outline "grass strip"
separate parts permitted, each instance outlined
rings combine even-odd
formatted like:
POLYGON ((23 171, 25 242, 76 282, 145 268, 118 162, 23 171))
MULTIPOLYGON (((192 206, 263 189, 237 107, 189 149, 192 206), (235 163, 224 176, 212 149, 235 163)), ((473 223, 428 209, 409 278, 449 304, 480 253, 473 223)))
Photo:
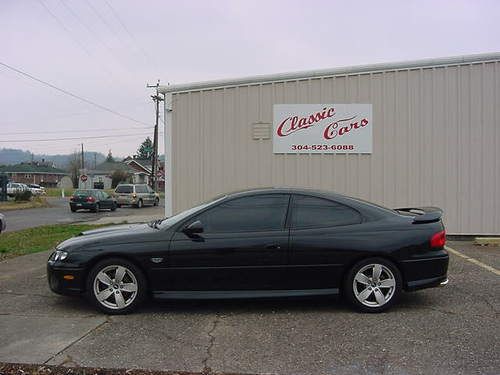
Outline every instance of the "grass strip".
POLYGON ((0 233, 0 260, 17 256, 48 250, 52 248, 60 242, 76 235, 83 231, 98 228, 106 225, 80 224, 54 224, 10 232, 0 233))

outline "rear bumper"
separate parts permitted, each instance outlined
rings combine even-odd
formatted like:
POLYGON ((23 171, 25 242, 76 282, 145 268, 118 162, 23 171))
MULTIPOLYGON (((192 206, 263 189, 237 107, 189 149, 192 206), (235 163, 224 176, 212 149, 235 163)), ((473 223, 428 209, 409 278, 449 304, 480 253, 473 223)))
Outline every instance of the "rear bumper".
POLYGON ((116 197, 117 204, 124 205, 132 205, 137 203, 137 199, 136 198, 126 197, 116 197))
POLYGON ((75 203, 71 202, 70 205, 71 209, 77 210, 80 209, 95 209, 96 207, 96 203, 92 203, 82 202, 75 203))
POLYGON ((448 281, 447 273, 448 269, 449 257, 445 249, 437 251, 431 251, 418 257, 400 262, 401 271, 402 271, 404 279, 404 290, 411 291, 427 288, 443 286, 447 285, 448 281))

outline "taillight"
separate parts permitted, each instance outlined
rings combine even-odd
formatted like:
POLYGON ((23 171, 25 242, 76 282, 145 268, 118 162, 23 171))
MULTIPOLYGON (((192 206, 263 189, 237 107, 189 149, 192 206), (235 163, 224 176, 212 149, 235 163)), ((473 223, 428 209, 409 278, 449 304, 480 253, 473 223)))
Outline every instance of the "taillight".
POLYGON ((445 246, 446 240, 446 234, 444 230, 435 234, 431 237, 430 244, 431 248, 434 248, 441 249, 445 246))
POLYGON ((94 202, 95 201, 94 197, 87 197, 86 201, 89 202, 94 202))

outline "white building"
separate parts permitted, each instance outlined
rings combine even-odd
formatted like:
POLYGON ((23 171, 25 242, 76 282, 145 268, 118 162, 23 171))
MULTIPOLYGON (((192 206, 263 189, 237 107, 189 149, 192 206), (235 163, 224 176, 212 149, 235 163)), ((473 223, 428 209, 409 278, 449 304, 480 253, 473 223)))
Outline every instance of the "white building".
POLYGON ((490 54, 352 67, 168 86, 161 87, 161 91, 165 96, 166 212, 167 216, 219 194, 245 188, 268 186, 298 186, 330 190, 365 199, 390 207, 438 206, 444 209, 448 234, 500 234, 500 53, 490 54))

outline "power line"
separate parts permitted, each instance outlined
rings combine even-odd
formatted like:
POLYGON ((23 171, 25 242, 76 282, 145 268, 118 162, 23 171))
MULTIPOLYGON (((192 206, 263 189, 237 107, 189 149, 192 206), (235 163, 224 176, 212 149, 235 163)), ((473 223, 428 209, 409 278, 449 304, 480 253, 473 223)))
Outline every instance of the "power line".
POLYGON ((129 36, 130 38, 136 46, 142 53, 148 62, 153 61, 150 56, 145 49, 144 50, 140 44, 139 44, 137 40, 125 24, 121 18, 118 13, 114 8, 109 2, 108 0, 104 0, 104 1, 111 11, 111 12, 121 26, 129 36))
MULTIPOLYGON (((85 47, 85 45, 81 43, 78 39, 73 36, 71 32, 65 25, 56 15, 56 14, 51 11, 43 1, 44 0, 38 0, 38 1, 42 6, 55 20, 59 25, 74 42, 92 59, 93 59, 93 57, 89 50, 85 47)), ((99 64, 101 67, 106 73, 106 77, 113 76, 113 73, 103 65, 99 64)))
POLYGON ((78 22, 82 27, 86 29, 88 33, 92 34, 97 41, 103 46, 107 49, 111 56, 118 62, 120 62, 120 59, 116 57, 114 52, 104 41, 100 39, 96 32, 91 28, 86 25, 78 15, 77 13, 72 10, 68 4, 66 4, 64 0, 59 0, 60 2, 66 9, 78 22))
MULTIPOLYGON (((38 131, 16 132, 2 132, 2 135, 21 135, 38 134, 59 133, 73 133, 84 132, 88 133, 88 132, 93 130, 106 131, 120 131, 127 130, 127 128, 121 128, 86 128, 82 130, 68 130, 46 131, 38 131)), ((140 129, 151 129, 155 126, 150 126, 146 127, 138 127, 128 128, 129 129, 137 130, 140 129)))
POLYGON ((85 98, 61 88, 58 87, 50 83, 40 79, 32 75, 0 61, 0 65, 1 65, 17 73, 36 81, 40 83, 74 98, 96 107, 102 110, 136 123, 149 126, 149 124, 135 119, 131 117, 116 111, 104 106, 85 98))
POLYGON ((58 141, 75 140, 86 139, 96 139, 111 138, 131 136, 136 136, 150 134, 148 133, 150 132, 146 133, 142 132, 144 133, 124 134, 118 134, 102 136, 87 136, 59 138, 45 139, 31 139, 27 140, 23 139, 11 140, 0 140, 0 143, 19 142, 25 143, 26 142, 35 142, 58 141))

